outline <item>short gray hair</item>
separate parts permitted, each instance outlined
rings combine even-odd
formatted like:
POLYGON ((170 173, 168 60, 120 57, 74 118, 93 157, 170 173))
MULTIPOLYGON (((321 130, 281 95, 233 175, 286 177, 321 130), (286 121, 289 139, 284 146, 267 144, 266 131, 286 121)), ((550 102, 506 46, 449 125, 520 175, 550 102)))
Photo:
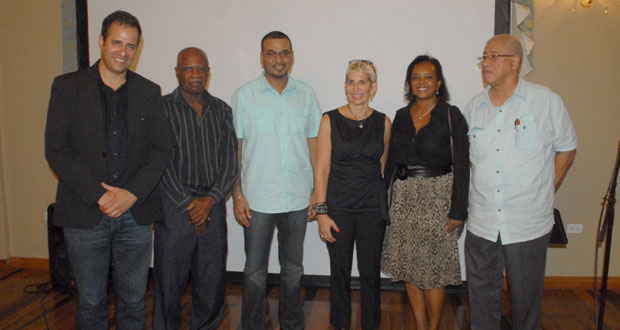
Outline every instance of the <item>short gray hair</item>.
POLYGON ((523 48, 520 41, 515 37, 509 34, 498 34, 489 39, 488 42, 492 41, 493 40, 499 40, 503 41, 506 48, 509 51, 513 54, 523 56, 523 48))

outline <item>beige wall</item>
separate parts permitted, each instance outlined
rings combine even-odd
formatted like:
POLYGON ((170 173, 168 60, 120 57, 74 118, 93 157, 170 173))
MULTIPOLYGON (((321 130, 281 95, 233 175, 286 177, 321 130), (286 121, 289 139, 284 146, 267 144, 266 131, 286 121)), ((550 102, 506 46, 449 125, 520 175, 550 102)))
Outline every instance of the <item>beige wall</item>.
POLYGON ((54 199, 56 181, 44 158, 44 130, 51 83, 54 76, 62 73, 61 24, 61 1, 11 0, 2 0, 0 4, 0 64, 0 96, 0 114, 1 168, 4 179, 2 189, 6 198, 6 208, 2 203, 0 194, 0 247, 0 258, 3 252, 2 247, 8 245, 8 251, 3 251, 10 257, 48 258, 47 247, 45 213, 46 207, 54 199), (8 228, 8 233, 3 233, 3 228, 8 228))
MULTIPOLYGON (((616 58, 620 51, 620 7, 610 0, 610 13, 605 15, 600 7, 585 11, 571 12, 571 1, 538 0, 536 4, 535 29, 536 44, 533 61, 536 70, 528 76, 528 80, 549 86, 563 98, 575 124, 580 141, 577 158, 556 199, 556 205, 561 211, 567 223, 580 223, 584 225, 584 234, 569 234, 569 246, 565 249, 549 249, 548 276, 591 276, 593 268, 594 236, 601 200, 607 186, 620 136, 620 102, 616 96, 620 87, 620 67, 616 58)), ((6 256, 40 258, 47 258, 46 229, 44 215, 46 207, 54 198, 56 181, 43 156, 43 136, 50 86, 54 76, 61 73, 62 65, 60 1, 9 0, 0 2, 0 121, 0 259, 6 256)), ((620 276, 620 231, 616 228, 615 251, 611 265, 611 276, 620 276)))
MULTIPOLYGON (((3 131, 2 121, 0 120, 0 259, 6 259, 9 255, 8 227, 6 209, 6 197, 4 191, 5 184, 4 181, 4 173, 3 166, 4 162, 3 145, 3 141, 1 132, 3 131)), ((2 66, 0 64, 0 118, 3 116, 5 107, 5 100, 3 84, 2 66)), ((4 30, 0 30, 0 35, 2 32, 4 30)))
MULTIPOLYGON (((565 223, 582 223, 584 229, 582 234, 569 234, 569 243, 566 249, 548 249, 547 276, 592 276, 594 267, 595 239, 596 228, 602 199, 606 191, 617 151, 620 134, 620 102, 618 96, 620 89, 620 67, 618 59, 620 52, 620 5, 611 0, 609 13, 605 14, 599 4, 588 10, 579 9, 573 14, 571 8, 574 1, 540 0, 535 2, 535 17, 534 36, 536 43, 533 56, 534 71, 527 76, 528 80, 548 86, 562 97, 574 123, 579 139, 579 146, 576 160, 556 197, 556 207, 561 210, 565 223)), ((616 228, 614 234, 610 275, 620 277, 620 230, 616 228)), ((620 225, 620 204, 615 218, 620 225)), ((600 254, 604 253, 601 247, 600 254)))

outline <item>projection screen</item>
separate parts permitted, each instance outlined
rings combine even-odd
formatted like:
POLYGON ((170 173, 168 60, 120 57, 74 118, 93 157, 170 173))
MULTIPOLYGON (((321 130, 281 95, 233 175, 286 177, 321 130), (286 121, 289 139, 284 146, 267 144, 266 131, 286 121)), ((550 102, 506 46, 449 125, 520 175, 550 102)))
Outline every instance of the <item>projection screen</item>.
MULTIPOLYGON (((97 41, 103 18, 114 10, 121 9, 132 13, 141 21, 143 37, 133 70, 161 85, 163 94, 169 94, 177 85, 174 70, 177 52, 190 45, 200 47, 208 54, 211 70, 208 90, 214 95, 228 102, 237 87, 259 76, 262 71, 259 59, 260 41, 264 34, 273 30, 283 31, 290 36, 295 54, 292 76, 307 83, 313 87, 323 113, 346 103, 344 92, 344 74, 349 60, 358 58, 371 60, 377 65, 379 90, 371 106, 393 118, 395 111, 405 105, 403 86, 406 67, 416 55, 427 53, 441 60, 452 103, 462 109, 473 95, 483 89, 476 58, 481 55, 485 43, 493 34, 495 0, 393 0, 377 1, 321 0, 305 1, 263 0, 259 1, 237 0, 185 0, 175 1, 153 0, 108 0, 104 1, 88 1, 89 48, 91 65, 100 57, 97 41)), ((326 246, 319 240, 316 221, 307 226, 304 263, 306 275, 329 275, 329 261, 326 246)), ((235 222, 232 210, 232 201, 228 201, 228 238, 229 242, 228 271, 242 271, 245 259, 242 228, 235 222)), ((269 273, 278 273, 277 240, 274 239, 269 268, 269 273)), ((358 276, 357 266, 354 260, 352 275, 358 276)))

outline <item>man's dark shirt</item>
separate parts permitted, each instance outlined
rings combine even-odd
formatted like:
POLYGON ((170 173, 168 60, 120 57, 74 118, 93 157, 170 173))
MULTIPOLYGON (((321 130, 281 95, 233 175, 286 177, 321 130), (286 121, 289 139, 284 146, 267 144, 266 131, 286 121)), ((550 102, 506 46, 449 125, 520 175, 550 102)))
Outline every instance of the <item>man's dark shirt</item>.
MULTIPOLYGON (((128 139, 127 112, 128 102, 127 81, 115 91, 104 83, 99 75, 99 87, 101 96, 101 100, 105 113, 105 132, 106 150, 104 156, 108 171, 107 180, 107 184, 118 187, 123 187, 127 180, 127 161, 128 157, 127 153, 128 139)), ((125 79, 130 79, 128 75, 125 79)))
POLYGON ((225 102, 211 95, 205 90, 202 95, 203 105, 201 117, 191 108, 177 88, 170 94, 164 96, 165 113, 169 120, 174 138, 172 158, 161 182, 163 192, 180 210, 184 210, 196 195, 202 195, 211 196, 217 202, 224 200, 231 190, 238 173, 237 142, 232 120, 232 110, 225 102))

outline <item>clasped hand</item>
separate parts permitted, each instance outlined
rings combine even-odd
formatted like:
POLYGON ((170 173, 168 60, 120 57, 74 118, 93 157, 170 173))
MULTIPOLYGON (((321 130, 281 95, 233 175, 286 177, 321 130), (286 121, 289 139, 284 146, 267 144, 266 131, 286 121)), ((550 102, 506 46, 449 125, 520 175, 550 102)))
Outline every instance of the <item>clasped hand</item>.
POLYGON ((137 197, 127 190, 122 188, 108 185, 103 182, 101 182, 102 187, 107 190, 100 198, 98 201, 99 209, 106 215, 112 218, 118 218, 128 210, 137 201, 137 197))
POLYGON ((196 226, 202 225, 203 224, 210 219, 209 215, 212 208, 216 202, 211 196, 206 196, 204 197, 198 197, 193 199, 190 203, 186 209, 190 222, 191 223, 196 226))

